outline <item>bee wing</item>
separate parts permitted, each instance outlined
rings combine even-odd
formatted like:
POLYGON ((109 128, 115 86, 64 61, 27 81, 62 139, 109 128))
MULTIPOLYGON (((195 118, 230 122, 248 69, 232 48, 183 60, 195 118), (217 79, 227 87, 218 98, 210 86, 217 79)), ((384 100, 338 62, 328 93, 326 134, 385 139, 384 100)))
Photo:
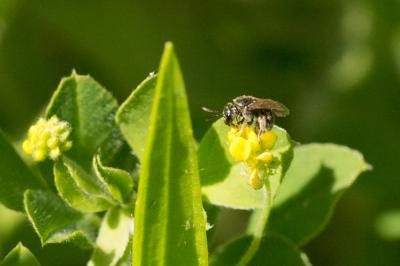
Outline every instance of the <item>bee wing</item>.
POLYGON ((270 99, 256 99, 258 100, 248 106, 248 110, 252 110, 269 109, 277 116, 279 117, 283 117, 288 116, 290 112, 288 108, 284 105, 276 101, 274 101, 270 99))

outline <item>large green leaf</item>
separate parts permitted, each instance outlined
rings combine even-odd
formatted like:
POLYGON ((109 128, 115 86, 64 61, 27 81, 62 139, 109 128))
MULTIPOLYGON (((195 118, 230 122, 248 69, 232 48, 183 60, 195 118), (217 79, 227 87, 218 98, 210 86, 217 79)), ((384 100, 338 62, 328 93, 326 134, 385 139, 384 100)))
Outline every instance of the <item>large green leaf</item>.
POLYGON ((0 263, 0 266, 40 266, 40 264, 35 257, 30 251, 29 249, 24 246, 20 243, 12 249, 0 263))
POLYGON ((129 212, 120 208, 112 208, 107 213, 103 219, 96 242, 96 248, 95 248, 91 259, 88 265, 91 266, 113 266, 117 264, 123 256, 127 248, 130 239, 132 235, 130 232, 133 226, 133 222, 129 212))
POLYGON ((18 211, 23 211, 23 195, 26 189, 37 189, 43 187, 38 178, 32 174, 32 173, 22 160, 8 141, 0 129, 0 202, 9 208, 18 211))
POLYGON ((90 247, 94 244, 98 220, 95 216, 85 215, 80 212, 73 209, 53 193, 39 190, 28 190, 25 194, 24 200, 26 213, 41 241, 42 245, 53 243, 69 242, 71 241, 82 247, 90 247))
POLYGON ((53 96, 47 108, 46 117, 48 118, 55 114, 62 120, 69 122, 72 128, 72 134, 73 146, 70 152, 76 160, 82 159, 89 161, 96 150, 110 135, 115 127, 114 116, 118 106, 117 102, 109 92, 93 79, 89 76, 78 75, 74 71, 71 76, 63 79, 53 96))
POLYGON ((312 238, 322 230, 327 222, 331 214, 335 204, 346 189, 350 187, 361 173, 370 167, 364 160, 362 155, 358 152, 350 149, 346 147, 332 144, 310 144, 296 147, 294 151, 294 158, 287 172, 280 189, 277 194, 268 224, 268 230, 284 235, 300 245, 305 243, 312 238))
POLYGON ((65 157, 57 161, 54 166, 55 185, 61 197, 72 207, 83 212, 97 212, 106 210, 116 203, 113 199, 99 179, 95 176, 87 172, 75 163, 65 157))
MULTIPOLYGON (((281 236, 273 234, 269 234, 264 236, 257 251, 251 260, 247 265, 251 265, 285 266, 305 266, 310 265, 305 254, 300 251, 291 241, 281 236)), ((210 258, 210 266, 230 266, 237 265, 252 241, 252 236, 244 236, 222 247, 210 258)))
POLYGON ((141 161, 143 158, 145 145, 150 121, 150 117, 155 89, 157 79, 155 75, 151 75, 143 81, 133 92, 126 101, 122 104, 117 113, 116 119, 126 140, 134 152, 141 161))
POLYGON ((152 110, 141 171, 138 195, 135 212, 135 229, 133 247, 133 265, 207 265, 206 223, 202 208, 200 187, 195 146, 184 84, 179 65, 174 53, 172 44, 167 44, 161 61, 152 110))
MULTIPOLYGON (((223 123, 222 118, 214 123, 201 141, 198 153, 202 190, 208 201, 213 204, 238 209, 246 209, 263 208, 264 200, 263 192, 260 190, 255 190, 248 185, 246 177, 243 176, 245 164, 236 162, 229 153, 227 134, 230 128, 223 123)), ((271 192, 275 194, 283 176, 285 170, 289 165, 292 155, 292 147, 293 143, 285 130, 276 126, 272 130, 277 136, 277 141, 271 151, 275 157, 279 158, 281 162, 268 177, 271 183, 271 192)))

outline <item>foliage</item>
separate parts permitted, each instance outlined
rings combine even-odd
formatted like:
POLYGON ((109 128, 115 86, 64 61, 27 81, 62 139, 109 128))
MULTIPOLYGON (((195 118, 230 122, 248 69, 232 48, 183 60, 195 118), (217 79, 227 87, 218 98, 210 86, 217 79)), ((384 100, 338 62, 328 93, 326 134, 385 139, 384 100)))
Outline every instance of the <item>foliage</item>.
POLYGON ((0 265, 3 266, 37 266, 41 265, 39 263, 33 254, 24 246, 20 243, 15 247, 13 248, 1 262, 0 265))
MULTIPOLYGON (((213 265, 259 265, 267 261, 272 265, 310 265, 300 247, 323 229, 340 195, 353 184, 358 175, 369 168, 359 152, 334 144, 317 144, 297 145, 283 128, 275 126, 270 133, 277 137, 268 149, 268 159, 260 177, 262 190, 256 190, 246 182, 245 164, 234 160, 228 139, 229 127, 220 119, 213 124, 196 149, 183 76, 172 45, 168 42, 162 57, 158 73, 145 79, 120 107, 113 96, 90 76, 81 76, 74 71, 71 76, 63 79, 46 109, 45 119, 61 121, 69 126, 67 136, 72 144, 71 149, 60 149, 62 153, 44 162, 37 162, 36 167, 29 167, 18 155, 1 132, 0 135, 0 202, 7 207, 25 214, 29 220, 43 245, 69 242, 93 252, 88 265, 128 265, 133 261, 133 265, 208 265, 208 261, 213 265), (238 209, 254 210, 246 234, 233 242, 222 245, 208 258, 206 231, 207 215, 202 205, 202 196, 207 204, 238 209), (133 153, 123 152, 127 144, 133 153)), ((39 264, 29 251, 20 244, 6 256, 1 265, 23 265, 29 260, 32 265, 39 264)), ((29 137, 32 143, 41 143, 39 139, 29 137)), ((38 136, 48 141, 47 135, 42 132, 38 136)))

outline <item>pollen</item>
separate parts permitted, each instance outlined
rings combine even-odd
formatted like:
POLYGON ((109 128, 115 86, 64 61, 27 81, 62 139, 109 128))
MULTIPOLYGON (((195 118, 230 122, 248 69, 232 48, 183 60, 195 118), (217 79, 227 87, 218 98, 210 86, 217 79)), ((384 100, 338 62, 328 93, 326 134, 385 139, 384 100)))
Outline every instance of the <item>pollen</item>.
POLYGON ((240 129, 232 128, 228 133, 227 137, 229 144, 229 152, 235 161, 242 162, 247 166, 248 184, 255 189, 259 189, 263 187, 265 173, 268 173, 268 169, 269 165, 274 158, 272 153, 270 151, 277 141, 277 137, 275 133, 271 131, 265 132, 259 137, 252 127, 247 127, 240 129))
POLYGON ((24 152, 32 157, 36 161, 42 161, 48 158, 55 160, 64 152, 70 149, 72 145, 72 142, 68 140, 68 138, 71 132, 71 128, 68 122, 64 121, 60 121, 57 116, 52 116, 50 119, 46 120, 44 118, 40 118, 36 123, 29 128, 27 138, 23 142, 22 147, 24 152))

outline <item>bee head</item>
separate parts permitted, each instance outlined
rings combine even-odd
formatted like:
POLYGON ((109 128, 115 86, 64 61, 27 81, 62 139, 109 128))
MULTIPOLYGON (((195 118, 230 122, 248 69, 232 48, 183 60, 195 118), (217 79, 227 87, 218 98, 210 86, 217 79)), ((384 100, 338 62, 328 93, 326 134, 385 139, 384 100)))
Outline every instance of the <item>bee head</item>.
POLYGON ((229 126, 234 126, 235 122, 240 114, 241 114, 239 108, 238 110, 237 106, 231 103, 227 103, 229 104, 226 104, 223 110, 222 114, 224 121, 225 124, 229 126))

